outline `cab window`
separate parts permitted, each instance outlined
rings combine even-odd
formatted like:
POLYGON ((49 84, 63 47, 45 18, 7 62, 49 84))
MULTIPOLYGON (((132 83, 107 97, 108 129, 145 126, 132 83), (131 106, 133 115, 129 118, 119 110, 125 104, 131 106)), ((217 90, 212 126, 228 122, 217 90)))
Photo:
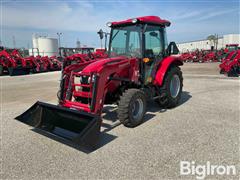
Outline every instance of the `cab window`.
POLYGON ((134 32, 130 32, 129 39, 129 45, 128 50, 131 56, 138 57, 142 56, 141 55, 140 40, 140 36, 139 32, 133 31, 134 32))
POLYGON ((154 58, 161 55, 164 50, 164 39, 163 32, 164 34, 164 29, 156 26, 149 26, 146 31, 145 34, 145 57, 152 58, 154 58))
POLYGON ((141 42, 140 38, 141 32, 141 26, 139 25, 132 25, 134 26, 119 27, 113 28, 112 31, 112 35, 110 41, 110 46, 111 44, 110 51, 110 56, 112 57, 122 55, 130 57, 141 57, 141 42))

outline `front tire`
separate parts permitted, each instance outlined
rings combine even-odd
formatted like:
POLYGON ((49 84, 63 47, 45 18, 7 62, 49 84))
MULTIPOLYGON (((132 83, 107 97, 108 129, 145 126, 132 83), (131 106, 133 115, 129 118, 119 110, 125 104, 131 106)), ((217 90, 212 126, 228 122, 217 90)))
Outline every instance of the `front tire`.
POLYGON ((145 115, 146 111, 146 98, 144 92, 138 89, 127 89, 120 98, 118 109, 118 116, 119 120, 124 126, 129 127, 135 127, 142 123, 144 115, 145 115))
POLYGON ((173 66, 175 67, 170 68, 166 74, 164 78, 163 86, 159 87, 158 88, 159 93, 161 98, 157 99, 157 102, 161 107, 166 108, 173 108, 177 106, 181 98, 183 83, 183 79, 181 70, 179 67, 173 66))
POLYGON ((232 67, 230 71, 228 72, 227 73, 228 77, 238 77, 239 76, 235 67, 232 67))
POLYGON ((222 69, 220 69, 220 74, 224 74, 224 70, 222 69))

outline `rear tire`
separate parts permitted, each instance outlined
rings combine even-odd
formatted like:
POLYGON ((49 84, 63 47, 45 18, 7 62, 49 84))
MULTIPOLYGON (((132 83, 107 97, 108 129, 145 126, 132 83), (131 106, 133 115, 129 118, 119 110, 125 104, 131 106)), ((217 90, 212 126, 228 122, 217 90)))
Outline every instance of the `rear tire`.
POLYGON ((0 76, 3 75, 3 67, 4 66, 0 65, 0 76))
POLYGON ((166 108, 173 108, 177 106, 181 97, 183 84, 183 79, 181 70, 179 67, 173 66, 175 67, 170 68, 166 74, 164 78, 164 81, 162 86, 158 88, 161 98, 157 99, 156 101, 161 107, 166 108), (175 82, 175 86, 174 84, 175 82))
POLYGON ((146 98, 144 92, 138 89, 127 89, 120 98, 119 104, 118 107, 118 116, 119 120, 124 126, 129 127, 135 127, 142 123, 144 115, 145 115, 146 111, 146 98))

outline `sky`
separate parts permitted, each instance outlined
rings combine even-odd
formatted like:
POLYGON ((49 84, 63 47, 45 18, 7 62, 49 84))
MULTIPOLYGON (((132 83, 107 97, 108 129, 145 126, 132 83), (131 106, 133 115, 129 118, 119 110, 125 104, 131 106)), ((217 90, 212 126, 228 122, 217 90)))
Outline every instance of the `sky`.
POLYGON ((235 34, 239 33, 239 19, 240 13, 239 0, 157 0, 151 0, 147 1, 139 0, 131 0, 127 1, 121 0, 116 1, 108 0, 79 1, 75 0, 63 1, 51 0, 45 1, 35 0, 14 0, 8 1, 0 0, 1 22, 0 40, 2 45, 9 47, 13 47, 13 36, 15 37, 16 47, 32 48, 32 37, 33 33, 46 34, 51 37, 57 37, 57 32, 62 32, 61 41, 61 45, 67 47, 76 47, 76 42, 78 38, 82 45, 86 45, 96 47, 100 47, 100 41, 97 32, 100 28, 106 31, 110 30, 106 25, 107 22, 122 20, 140 16, 153 15, 158 16, 171 22, 171 26, 167 30, 169 41, 182 42, 205 39, 212 34, 217 34, 221 36, 225 34, 235 34))

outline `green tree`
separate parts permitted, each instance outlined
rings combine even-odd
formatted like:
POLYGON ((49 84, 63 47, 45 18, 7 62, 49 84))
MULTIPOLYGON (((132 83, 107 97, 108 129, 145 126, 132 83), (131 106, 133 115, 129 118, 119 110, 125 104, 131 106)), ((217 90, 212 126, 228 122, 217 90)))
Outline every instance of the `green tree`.
POLYGON ((214 48, 216 48, 218 39, 216 35, 209 35, 207 38, 207 40, 209 40, 212 46, 213 44, 214 48))

